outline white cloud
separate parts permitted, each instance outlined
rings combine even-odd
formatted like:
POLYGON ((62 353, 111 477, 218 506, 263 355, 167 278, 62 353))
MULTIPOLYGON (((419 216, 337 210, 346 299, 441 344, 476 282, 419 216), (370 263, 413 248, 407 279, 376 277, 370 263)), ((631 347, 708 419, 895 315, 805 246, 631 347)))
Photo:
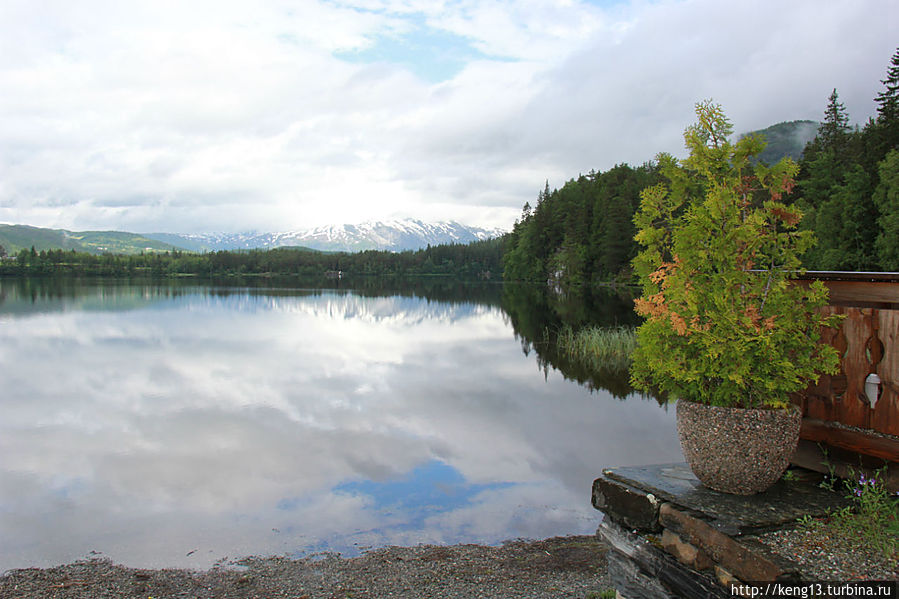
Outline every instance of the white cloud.
POLYGON ((651 159, 659 151, 680 151, 682 130, 691 122, 693 102, 710 97, 722 103, 740 132, 786 120, 821 117, 830 90, 836 86, 854 121, 866 121, 895 44, 889 25, 898 17, 892 4, 873 1, 720 3, 709 0, 636 1, 604 8, 581 2, 441 2, 373 0, 353 2, 244 2, 63 3, 6 2, 0 10, 0 220, 44 226, 179 231, 270 229, 405 216, 507 226, 548 178, 554 187, 581 172, 651 159), (369 64, 337 58, 424 31, 451 34, 434 42, 434 56, 446 53, 468 60, 450 80, 433 83, 416 76, 404 57, 385 57, 369 64))

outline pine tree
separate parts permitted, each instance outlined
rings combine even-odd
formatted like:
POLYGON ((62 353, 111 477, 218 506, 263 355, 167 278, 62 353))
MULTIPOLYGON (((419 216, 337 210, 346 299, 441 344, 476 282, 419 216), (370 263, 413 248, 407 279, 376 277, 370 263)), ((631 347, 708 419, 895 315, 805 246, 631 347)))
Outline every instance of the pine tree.
POLYGON ((890 66, 887 72, 887 78, 881 81, 886 88, 876 96, 875 101, 878 105, 878 121, 896 121, 899 117, 899 49, 897 49, 892 58, 890 66))
POLYGON ((872 120, 865 128, 865 165, 874 177, 878 176, 878 165, 890 151, 899 148, 899 49, 893 56, 887 72, 887 78, 882 81, 884 88, 874 100, 878 105, 878 113, 876 119, 872 120))
POLYGON ((822 151, 833 150, 838 152, 845 149, 848 136, 851 131, 849 124, 849 117, 845 107, 839 100, 837 90, 834 88, 829 98, 824 120, 819 128, 818 137, 822 151))
POLYGON ((872 237, 860 229, 867 223, 876 222, 877 212, 871 199, 874 183, 869 169, 865 168, 862 149, 867 143, 862 133, 851 129, 847 112, 835 88, 828 99, 823 122, 814 141, 808 146, 802 160, 800 176, 797 181, 801 194, 800 204, 805 214, 801 229, 815 231, 819 244, 805 255, 805 266, 813 269, 836 270, 870 269, 877 265, 872 237))

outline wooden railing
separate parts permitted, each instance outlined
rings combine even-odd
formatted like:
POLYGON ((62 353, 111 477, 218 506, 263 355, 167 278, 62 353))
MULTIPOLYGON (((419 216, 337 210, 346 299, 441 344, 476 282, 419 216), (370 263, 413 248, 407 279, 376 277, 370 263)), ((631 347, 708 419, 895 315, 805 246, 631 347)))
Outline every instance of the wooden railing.
MULTIPOLYGON (((817 445, 827 458, 829 449, 836 449, 844 462, 867 462, 871 467, 888 462, 894 485, 899 483, 899 273, 864 273, 808 272, 802 281, 822 280, 830 290, 830 304, 825 310, 830 313, 845 314, 841 329, 824 331, 824 340, 836 348, 842 357, 840 373, 822 376, 817 383, 795 398, 804 415, 801 439, 817 445), (876 403, 871 403, 875 379, 879 378, 876 403)), ((799 462, 811 460, 811 452, 805 447, 806 456, 802 458, 803 447, 800 443, 799 462)))

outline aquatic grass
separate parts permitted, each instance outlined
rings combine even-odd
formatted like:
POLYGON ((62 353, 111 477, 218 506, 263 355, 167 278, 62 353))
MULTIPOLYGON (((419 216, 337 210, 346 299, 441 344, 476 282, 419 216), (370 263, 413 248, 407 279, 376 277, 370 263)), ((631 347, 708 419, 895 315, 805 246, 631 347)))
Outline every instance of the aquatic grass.
POLYGON ((624 370, 629 369, 637 342, 635 328, 626 326, 604 327, 594 326, 576 330, 567 325, 558 333, 557 342, 558 349, 572 359, 595 371, 599 371, 603 369, 624 370))

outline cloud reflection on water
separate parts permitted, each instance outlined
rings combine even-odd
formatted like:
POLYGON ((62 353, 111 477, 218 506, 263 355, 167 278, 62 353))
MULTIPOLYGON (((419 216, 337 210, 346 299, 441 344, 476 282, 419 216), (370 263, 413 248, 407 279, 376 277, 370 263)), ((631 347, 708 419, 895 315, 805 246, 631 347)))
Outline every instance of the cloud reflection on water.
POLYGON ((220 297, 201 291, 123 311, 49 311, 0 320, 0 411, 0 569, 70 562, 95 550, 128 565, 209 567, 216 559, 253 554, 292 554, 325 549, 351 551, 358 546, 428 542, 498 542, 507 538, 593 532, 600 516, 589 504, 590 484, 603 466, 680 460, 672 415, 647 400, 621 402, 586 390, 551 371, 546 378, 522 352, 501 310, 485 305, 434 302, 412 297, 366 297, 338 292, 280 297, 245 292, 220 297))

